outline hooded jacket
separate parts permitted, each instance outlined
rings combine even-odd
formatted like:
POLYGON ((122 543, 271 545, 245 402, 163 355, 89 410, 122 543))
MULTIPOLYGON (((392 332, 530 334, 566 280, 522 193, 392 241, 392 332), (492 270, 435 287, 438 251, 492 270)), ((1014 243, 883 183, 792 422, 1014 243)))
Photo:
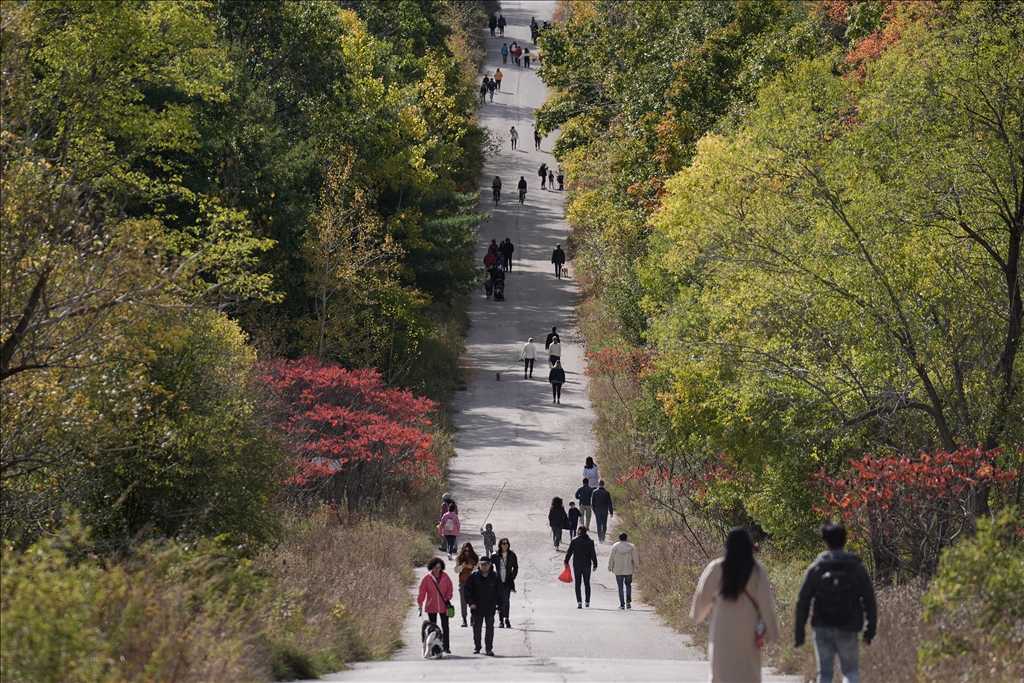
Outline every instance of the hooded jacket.
POLYGON ((796 607, 795 641, 798 646, 804 642, 804 629, 813 598, 815 603, 814 612, 811 618, 811 627, 832 627, 845 631, 860 632, 863 628, 865 642, 870 643, 876 633, 877 623, 877 608, 873 586, 866 570, 858 556, 844 550, 828 550, 818 555, 805 572, 796 607), (843 572, 849 577, 857 595, 857 608, 841 621, 829 621, 821 614, 817 604, 817 597, 821 583, 822 575, 829 571, 843 572), (865 629, 865 615, 867 624, 865 629))
POLYGON ((639 556, 635 545, 627 541, 619 541, 612 546, 609 557, 608 570, 616 575, 632 575, 639 566, 639 556))
POLYGON ((446 573, 442 571, 440 577, 436 583, 432 573, 428 572, 421 581, 418 592, 417 605, 423 608, 427 614, 442 614, 447 612, 447 606, 446 602, 451 600, 454 593, 452 581, 446 573))

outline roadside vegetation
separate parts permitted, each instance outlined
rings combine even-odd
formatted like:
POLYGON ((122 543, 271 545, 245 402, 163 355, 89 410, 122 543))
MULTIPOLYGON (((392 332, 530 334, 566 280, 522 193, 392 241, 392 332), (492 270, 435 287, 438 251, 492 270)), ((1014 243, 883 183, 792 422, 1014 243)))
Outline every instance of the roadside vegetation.
POLYGON ((667 621, 701 642, 707 632, 687 619, 697 577, 734 524, 749 528, 772 575, 785 641, 767 648, 767 664, 812 677, 813 649, 791 647, 795 598, 803 570, 818 551, 817 525, 827 517, 843 519, 876 582, 880 607, 878 638, 861 652, 863 680, 1019 680, 1024 673, 1024 521, 1021 254, 1024 231, 1024 88, 1021 83, 1023 12, 1015 4, 857 0, 797 2, 590 3, 565 0, 541 43, 550 98, 537 114, 542 129, 563 131, 554 151, 567 173, 571 257, 584 292, 578 311, 588 343, 602 470, 614 474, 645 564, 638 581, 667 621))
POLYGON ((448 410, 458 382, 467 292, 473 285, 477 187, 487 139, 475 121, 474 78, 483 55, 478 34, 496 3, 463 0, 259 2, 208 0, 122 3, 48 0, 0 6, 2 56, 0 155, 0 536, 2 559, 0 678, 6 681, 281 680, 317 676, 359 659, 386 657, 397 645, 413 568, 430 554, 435 511, 452 451, 448 410))

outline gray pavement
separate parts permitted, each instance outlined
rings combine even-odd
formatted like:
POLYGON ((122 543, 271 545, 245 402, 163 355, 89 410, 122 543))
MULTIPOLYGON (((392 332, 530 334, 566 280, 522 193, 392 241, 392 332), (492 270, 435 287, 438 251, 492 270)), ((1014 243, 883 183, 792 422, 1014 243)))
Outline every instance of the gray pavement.
MULTIPOLYGON (((452 620, 451 655, 442 661, 421 659, 418 617, 411 608, 402 634, 405 645, 389 661, 358 663, 348 670, 325 677, 332 681, 488 680, 493 681, 708 681, 708 668, 702 650, 690 646, 688 638, 663 625, 651 607, 643 603, 643 585, 635 581, 633 610, 619 611, 615 580, 606 567, 613 534, 598 548, 599 566, 594 575, 591 608, 577 609, 572 585, 557 581, 568 539, 555 552, 546 520, 550 499, 557 495, 569 501, 580 484, 584 459, 595 452, 594 417, 588 399, 584 351, 574 324, 576 286, 571 278, 556 280, 550 260, 551 250, 568 234, 563 215, 564 192, 540 189, 537 169, 543 161, 557 169, 551 150, 555 134, 544 139, 539 151, 534 149, 532 112, 544 102, 547 90, 533 70, 501 63, 500 44, 514 41, 536 53, 529 34, 530 16, 549 20, 556 2, 503 1, 507 26, 504 39, 487 37, 486 74, 500 67, 505 75, 500 92, 479 110, 481 122, 502 140, 502 151, 485 165, 481 211, 494 213, 481 227, 477 256, 482 259, 491 240, 512 239, 516 247, 513 271, 508 275, 505 302, 485 300, 482 288, 469 306, 472 323, 463 364, 467 369, 467 388, 457 403, 457 456, 451 463, 450 490, 459 505, 463 532, 458 543, 469 541, 483 554, 478 530, 501 487, 506 486, 489 519, 498 537, 508 537, 522 567, 511 603, 511 629, 495 629, 495 658, 474 655, 471 628, 462 628, 459 614, 452 620), (563 345, 562 360, 567 376, 560 405, 553 405, 543 341, 552 326, 557 326, 563 345), (524 379, 518 351, 531 335, 540 348, 533 379, 524 379), (489 190, 494 174, 503 181, 502 202, 495 208, 489 190), (530 186, 524 206, 517 203, 515 186, 522 175, 530 186), (510 150, 508 131, 514 124, 520 135, 518 151, 510 150)), ((769 676, 764 680, 795 680, 769 676)), ((446 567, 457 584, 450 562, 446 567)))

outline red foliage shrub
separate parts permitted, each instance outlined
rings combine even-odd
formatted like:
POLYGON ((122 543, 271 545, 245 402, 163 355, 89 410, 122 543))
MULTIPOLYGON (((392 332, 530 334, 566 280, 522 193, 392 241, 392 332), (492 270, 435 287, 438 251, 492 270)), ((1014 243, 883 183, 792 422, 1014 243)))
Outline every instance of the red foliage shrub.
POLYGON ((819 510, 824 513, 838 512, 854 533, 868 543, 879 580, 887 580, 932 574, 937 568, 941 551, 963 533, 973 533, 978 493, 991 486, 1006 484, 1018 476, 1018 472, 999 469, 993 462, 1003 449, 985 450, 979 447, 963 447, 952 453, 939 450, 932 453, 923 452, 915 459, 897 455, 877 457, 867 455, 859 460, 851 460, 852 471, 846 477, 831 477, 822 470, 816 477, 824 487, 825 498, 833 510, 819 510))
POLYGON ((294 472, 289 474, 287 481, 298 489, 315 491, 335 504, 346 504, 350 513, 365 505, 374 508, 388 507, 393 497, 412 487, 419 487, 438 471, 436 458, 431 449, 432 435, 423 431, 431 424, 427 416, 437 409, 433 401, 415 396, 409 391, 387 387, 375 369, 347 370, 339 366, 308 357, 297 361, 278 360, 265 364, 265 376, 274 394, 281 400, 283 409, 279 427, 295 443, 298 456, 294 472))

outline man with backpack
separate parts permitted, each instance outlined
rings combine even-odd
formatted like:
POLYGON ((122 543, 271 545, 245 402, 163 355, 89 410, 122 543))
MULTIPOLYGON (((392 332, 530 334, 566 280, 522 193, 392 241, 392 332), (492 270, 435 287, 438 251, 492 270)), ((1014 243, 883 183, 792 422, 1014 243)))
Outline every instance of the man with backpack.
POLYGON ((859 683, 858 668, 859 656, 857 635, 863 631, 864 644, 870 644, 877 630, 877 611, 873 586, 866 570, 858 556, 843 550, 846 542, 846 529, 840 522, 828 521, 821 525, 820 532, 827 550, 818 555, 805 572, 796 607, 795 646, 800 647, 805 641, 805 626, 813 599, 813 613, 811 617, 819 683, 829 683, 833 680, 834 658, 838 655, 844 683, 859 683))

